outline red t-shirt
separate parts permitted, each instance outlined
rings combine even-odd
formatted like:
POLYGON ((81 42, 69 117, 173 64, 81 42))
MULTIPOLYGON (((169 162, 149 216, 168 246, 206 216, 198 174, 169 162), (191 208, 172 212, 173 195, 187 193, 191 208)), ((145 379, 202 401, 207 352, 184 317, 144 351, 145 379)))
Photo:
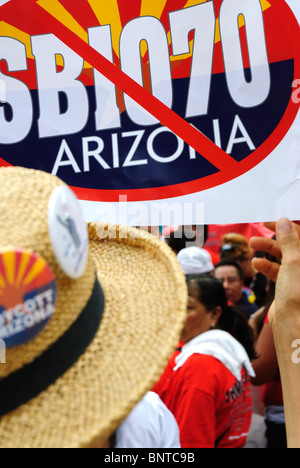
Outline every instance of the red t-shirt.
POLYGON ((178 351, 173 356, 162 377, 154 388, 169 409, 174 415, 179 426, 181 443, 183 448, 239 448, 245 445, 252 417, 252 407, 251 386, 249 381, 245 381, 245 372, 242 381, 238 382, 234 376, 220 361, 213 357, 200 354, 193 354, 182 367, 175 372, 173 364, 178 351))

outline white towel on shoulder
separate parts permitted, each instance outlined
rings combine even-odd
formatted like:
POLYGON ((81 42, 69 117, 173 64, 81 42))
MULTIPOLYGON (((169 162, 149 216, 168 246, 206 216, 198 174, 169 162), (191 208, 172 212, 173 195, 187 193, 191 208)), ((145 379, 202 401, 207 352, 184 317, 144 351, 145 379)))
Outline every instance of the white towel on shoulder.
POLYGON ((227 332, 220 330, 211 330, 198 336, 189 342, 182 348, 182 352, 177 356, 175 361, 176 365, 173 370, 176 371, 194 354, 198 354, 209 355, 221 361, 231 373, 235 376, 238 381, 241 381, 241 372, 244 367, 250 377, 255 377, 255 373, 245 349, 240 343, 227 332))

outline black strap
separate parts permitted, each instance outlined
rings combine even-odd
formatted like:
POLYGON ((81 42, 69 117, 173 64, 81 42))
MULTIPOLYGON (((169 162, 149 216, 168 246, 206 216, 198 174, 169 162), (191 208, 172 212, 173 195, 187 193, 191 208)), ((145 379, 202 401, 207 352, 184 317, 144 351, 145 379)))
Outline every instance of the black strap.
POLYGON ((92 294, 85 308, 77 319, 61 338, 39 357, 26 366, 5 378, 0 380, 0 417, 16 409, 37 396, 66 372, 79 358, 85 351, 95 336, 101 321, 104 308, 104 296, 103 291, 97 279, 96 280, 92 294))

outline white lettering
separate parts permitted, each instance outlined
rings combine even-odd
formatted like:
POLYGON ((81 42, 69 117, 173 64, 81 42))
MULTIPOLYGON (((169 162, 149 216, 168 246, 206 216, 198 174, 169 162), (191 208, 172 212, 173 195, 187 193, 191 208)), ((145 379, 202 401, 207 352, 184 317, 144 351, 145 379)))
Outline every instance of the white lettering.
POLYGON ((292 86, 293 88, 297 88, 293 91, 292 96, 292 100, 294 104, 299 104, 300 102, 300 95, 299 97, 300 91, 300 79, 297 79, 293 81, 292 86))
POLYGON ((111 454, 109 455, 105 455, 104 460, 105 463, 119 463, 123 464, 124 463, 128 464, 129 463, 133 466, 135 466, 138 460, 139 455, 121 455, 114 453, 116 452, 111 452, 111 454))
MULTIPOLYGON (((0 315, 0 338, 3 339, 9 338, 18 334, 49 318, 54 312, 54 306, 53 302, 55 299, 53 289, 48 289, 21 304, 19 304, 14 307, 4 311, 4 313, 0 315)), ((0 342, 0 353, 1 351, 1 340, 0 342)), ((1 361, 1 354, 0 356, 0 363, 1 361)))
POLYGON ((170 13, 170 29, 174 56, 190 53, 189 33, 195 30, 190 83, 186 114, 186 118, 203 115, 207 114, 210 90, 215 39, 215 15, 213 2, 209 2, 170 13))
POLYGON ((27 299, 29 300, 25 301, 24 305, 25 307, 25 311, 29 313, 30 313, 36 310, 36 304, 35 299, 27 299))
MULTIPOLYGON (((144 80, 141 59, 141 42, 146 40, 148 48, 149 62, 152 90, 153 95, 166 105, 171 108, 173 99, 173 93, 168 40, 165 30, 161 22, 157 19, 153 17, 140 17, 126 24, 121 34, 120 43, 120 57, 122 70, 132 78, 139 84, 143 86, 144 80)), ((151 125, 155 125, 158 121, 127 95, 123 95, 128 115, 136 124, 146 126, 151 125)))
POLYGON ((53 175, 57 175, 58 171, 60 167, 71 166, 72 166, 73 169, 75 173, 80 173, 81 171, 65 139, 64 139, 61 144, 55 163, 52 172, 53 175), (62 160, 62 159, 65 153, 68 159, 66 160, 62 160))
MULTIPOLYGON (((165 127, 159 127, 149 134, 146 143, 142 140, 145 138, 145 130, 138 130, 130 132, 124 132, 120 135, 116 133, 110 135, 111 143, 97 136, 86 137, 82 138, 82 156, 83 172, 89 172, 92 170, 91 164, 91 158, 95 159, 98 164, 102 169, 107 170, 147 165, 150 157, 158 163, 163 164, 172 163, 185 153, 185 142, 175 134, 165 127), (168 144, 164 145, 156 141, 160 135, 163 139, 163 134, 171 134, 176 145, 172 154, 165 156, 157 153, 157 148, 170 147, 170 139, 168 139, 168 144), (120 162, 120 148, 122 144, 121 138, 133 138, 133 142, 123 163, 120 162), (109 149, 105 151, 107 145, 111 150, 111 166, 101 154, 108 154, 109 149), (143 146, 146 144, 146 152, 143 146), (146 156, 141 159, 141 155, 146 156)), ((231 154, 235 145, 240 144, 247 144, 250 150, 254 151, 256 148, 240 117, 237 114, 234 119, 226 150, 227 154, 231 154)), ((66 140, 63 140, 61 144, 53 167, 52 174, 57 175, 60 168, 70 166, 75 173, 80 173, 82 172, 66 140)), ((222 126, 218 118, 211 121, 215 144, 221 147, 221 140, 227 138, 227 134, 221 134, 222 126)), ((188 147, 189 160, 197 160, 197 153, 192 147, 188 147)))
POLYGON ((228 87, 232 98, 235 103, 241 107, 250 108, 262 104, 268 97, 270 90, 271 82, 266 43, 264 28, 264 22, 261 4, 259 0, 223 0, 221 7, 219 16, 221 39, 228 87), (245 77, 242 51, 241 47, 239 19, 242 17, 244 19, 246 31, 251 74, 251 81, 247 82, 245 77))
POLYGON ((169 163, 174 161, 180 157, 184 149, 184 141, 167 128, 161 127, 163 128, 159 128, 153 132, 152 133, 149 138, 147 142, 147 149, 148 153, 151 157, 153 159, 158 162, 163 163, 169 163), (175 152, 171 155, 167 157, 161 157, 163 156, 157 154, 154 149, 154 141, 156 137, 160 134, 165 132, 170 133, 174 135, 174 136, 177 140, 177 148, 175 152))
POLYGON ((298 348, 292 354, 292 362, 295 364, 299 364, 300 362, 300 339, 295 339, 292 344, 292 348, 298 348))
POLYGON ((143 165, 149 164, 147 159, 133 160, 133 158, 141 142, 145 132, 145 130, 137 130, 139 131, 131 132, 126 132, 122 133, 122 137, 127 138, 125 137, 130 137, 134 136, 136 137, 132 146, 125 160, 123 167, 129 167, 143 165))
MULTIPOLYGON (((2 88, 1 97, 2 104, 0 108, 0 144, 15 144, 25 139, 29 133, 32 125, 33 117, 33 107, 30 92, 26 85, 19 80, 5 75, 0 70, 1 90, 2 88), (10 109, 10 115, 7 117, 7 109, 10 109)), ((24 44, 12 38, 6 37, 0 37, 0 60, 6 60, 9 72, 22 71, 27 70, 27 63, 26 48, 24 44)))
MULTIPOLYGON (((120 112, 117 104, 115 87, 113 83, 96 70, 94 70, 94 74, 95 88, 97 108, 95 113, 96 123, 96 130, 100 130, 121 127, 120 112)), ((101 27, 91 28, 88 31, 90 45, 113 64, 113 55, 111 31, 110 25, 106 25, 101 27)))
POLYGON ((118 135, 119 134, 115 133, 111 135, 112 141, 112 146, 113 164, 113 168, 118 168, 120 167, 119 152, 118 135))
MULTIPOLYGON (((173 91, 170 58, 170 41, 175 59, 191 53, 191 43, 193 45, 189 87, 186 105, 186 118, 207 115, 210 101, 216 22, 213 1, 208 1, 169 13, 170 33, 169 39, 162 23, 156 17, 144 16, 133 19, 124 26, 120 36, 120 62, 122 70, 139 84, 145 86, 145 72, 150 74, 150 90, 154 96, 171 109, 173 102, 173 91)), ((89 117, 89 101, 86 87, 80 80, 84 64, 83 59, 52 34, 36 35, 31 38, 32 52, 35 58, 39 107, 38 131, 41 138, 54 137, 79 133, 85 128, 89 117)), ((261 104, 269 97, 271 79, 264 26, 264 17, 260 0, 222 0, 219 18, 221 39, 227 84, 230 95, 236 105, 250 109, 261 104), (247 78, 241 42, 241 28, 245 29, 250 69, 247 78)), ((0 78, 0 144, 12 144, 20 142, 28 136, 33 122, 33 105, 30 91, 24 83, 14 77, 5 75, 2 68, 0 78)), ((121 128, 121 118, 115 85, 97 70, 93 70, 94 75, 95 111, 95 131, 117 128, 121 128)), ((0 37, 0 60, 6 61, 8 72, 26 71, 28 67, 26 45, 11 37, 0 37)), ((114 63, 111 25, 106 25, 88 28, 88 40, 90 45, 110 62, 114 63)), ((159 123, 157 119, 124 93, 125 107, 129 118, 137 125, 149 126, 159 123)), ((100 155, 102 144, 100 140, 95 140, 98 146, 93 152, 90 148, 91 141, 84 140, 84 172, 88 171, 91 156, 104 168, 110 168, 100 155)), ((63 165, 71 165, 76 173, 81 171, 65 141, 62 148, 67 153, 68 161, 62 161, 57 157, 54 173, 63 165)), ((139 142, 140 134, 136 138, 123 167, 147 164, 145 159, 133 160, 139 142)), ((113 168, 120 168, 119 139, 115 132, 112 136, 113 168)), ((213 121, 214 143, 221 148, 221 137, 219 121, 216 117, 213 121)), ((180 142, 174 155, 164 159, 152 148, 150 140, 149 147, 158 162, 171 162, 180 152, 180 142)), ((239 142, 234 133, 227 148, 239 142)), ((293 93, 293 100, 298 102, 299 92, 297 88, 293 93)), ((254 147, 248 135, 243 134, 249 147, 254 147)), ((192 151, 189 159, 196 159, 196 153, 192 151)), ((293 86, 298 88, 298 83, 294 82, 293 86)))
MULTIPOLYGON (((140 220, 144 219, 148 216, 148 212, 147 207, 144 203, 140 202, 136 202, 138 203, 130 204, 129 207, 126 218, 124 223, 126 226, 129 221, 130 225, 136 226, 140 226, 140 220)), ((122 213, 122 217, 123 217, 123 213, 121 212, 122 213)))
POLYGON ((36 60, 39 101, 40 108, 39 133, 41 138, 72 134, 79 132, 85 127, 88 119, 89 111, 89 105, 88 98, 85 86, 78 79, 82 72, 84 60, 75 53, 52 34, 47 35, 37 36, 32 36, 32 50, 36 60), (67 99, 67 110, 61 112, 60 97, 61 93, 67 99), (59 72, 57 68, 57 55, 63 59, 63 68, 59 72))
POLYGON ((253 151, 256 149, 254 144, 251 139, 240 118, 237 114, 235 118, 232 130, 226 151, 226 153, 231 154, 233 149, 233 146, 236 144, 246 143, 249 147, 249 149, 253 151), (238 130, 239 131, 240 131, 242 135, 241 137, 237 137, 238 130))
POLYGON ((82 138, 83 150, 83 162, 84 172, 89 172, 90 170, 90 158, 92 157, 96 159, 96 160, 101 166, 101 167, 106 170, 111 168, 110 167, 104 160, 100 154, 104 149, 104 143, 102 139, 96 136, 92 137, 82 138), (91 150, 89 147, 90 142, 91 143, 96 143, 97 147, 95 149, 91 150))

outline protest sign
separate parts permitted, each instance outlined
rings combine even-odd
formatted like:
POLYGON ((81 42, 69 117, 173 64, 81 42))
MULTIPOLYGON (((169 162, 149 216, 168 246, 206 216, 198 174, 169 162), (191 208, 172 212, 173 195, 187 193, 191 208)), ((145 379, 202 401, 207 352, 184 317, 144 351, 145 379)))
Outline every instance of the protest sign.
POLYGON ((60 177, 70 185, 82 201, 87 220, 108 220, 133 224, 141 224, 249 222, 274 219, 280 215, 300 217, 297 199, 299 194, 298 179, 300 76, 299 24, 300 8, 294 0, 216 0, 212 1, 190 0, 135 0, 131 2, 116 0, 101 2, 93 0, 51 0, 29 1, 11 0, 1 7, 0 42, 1 69, 0 156, 2 165, 19 165, 45 170, 60 177))

